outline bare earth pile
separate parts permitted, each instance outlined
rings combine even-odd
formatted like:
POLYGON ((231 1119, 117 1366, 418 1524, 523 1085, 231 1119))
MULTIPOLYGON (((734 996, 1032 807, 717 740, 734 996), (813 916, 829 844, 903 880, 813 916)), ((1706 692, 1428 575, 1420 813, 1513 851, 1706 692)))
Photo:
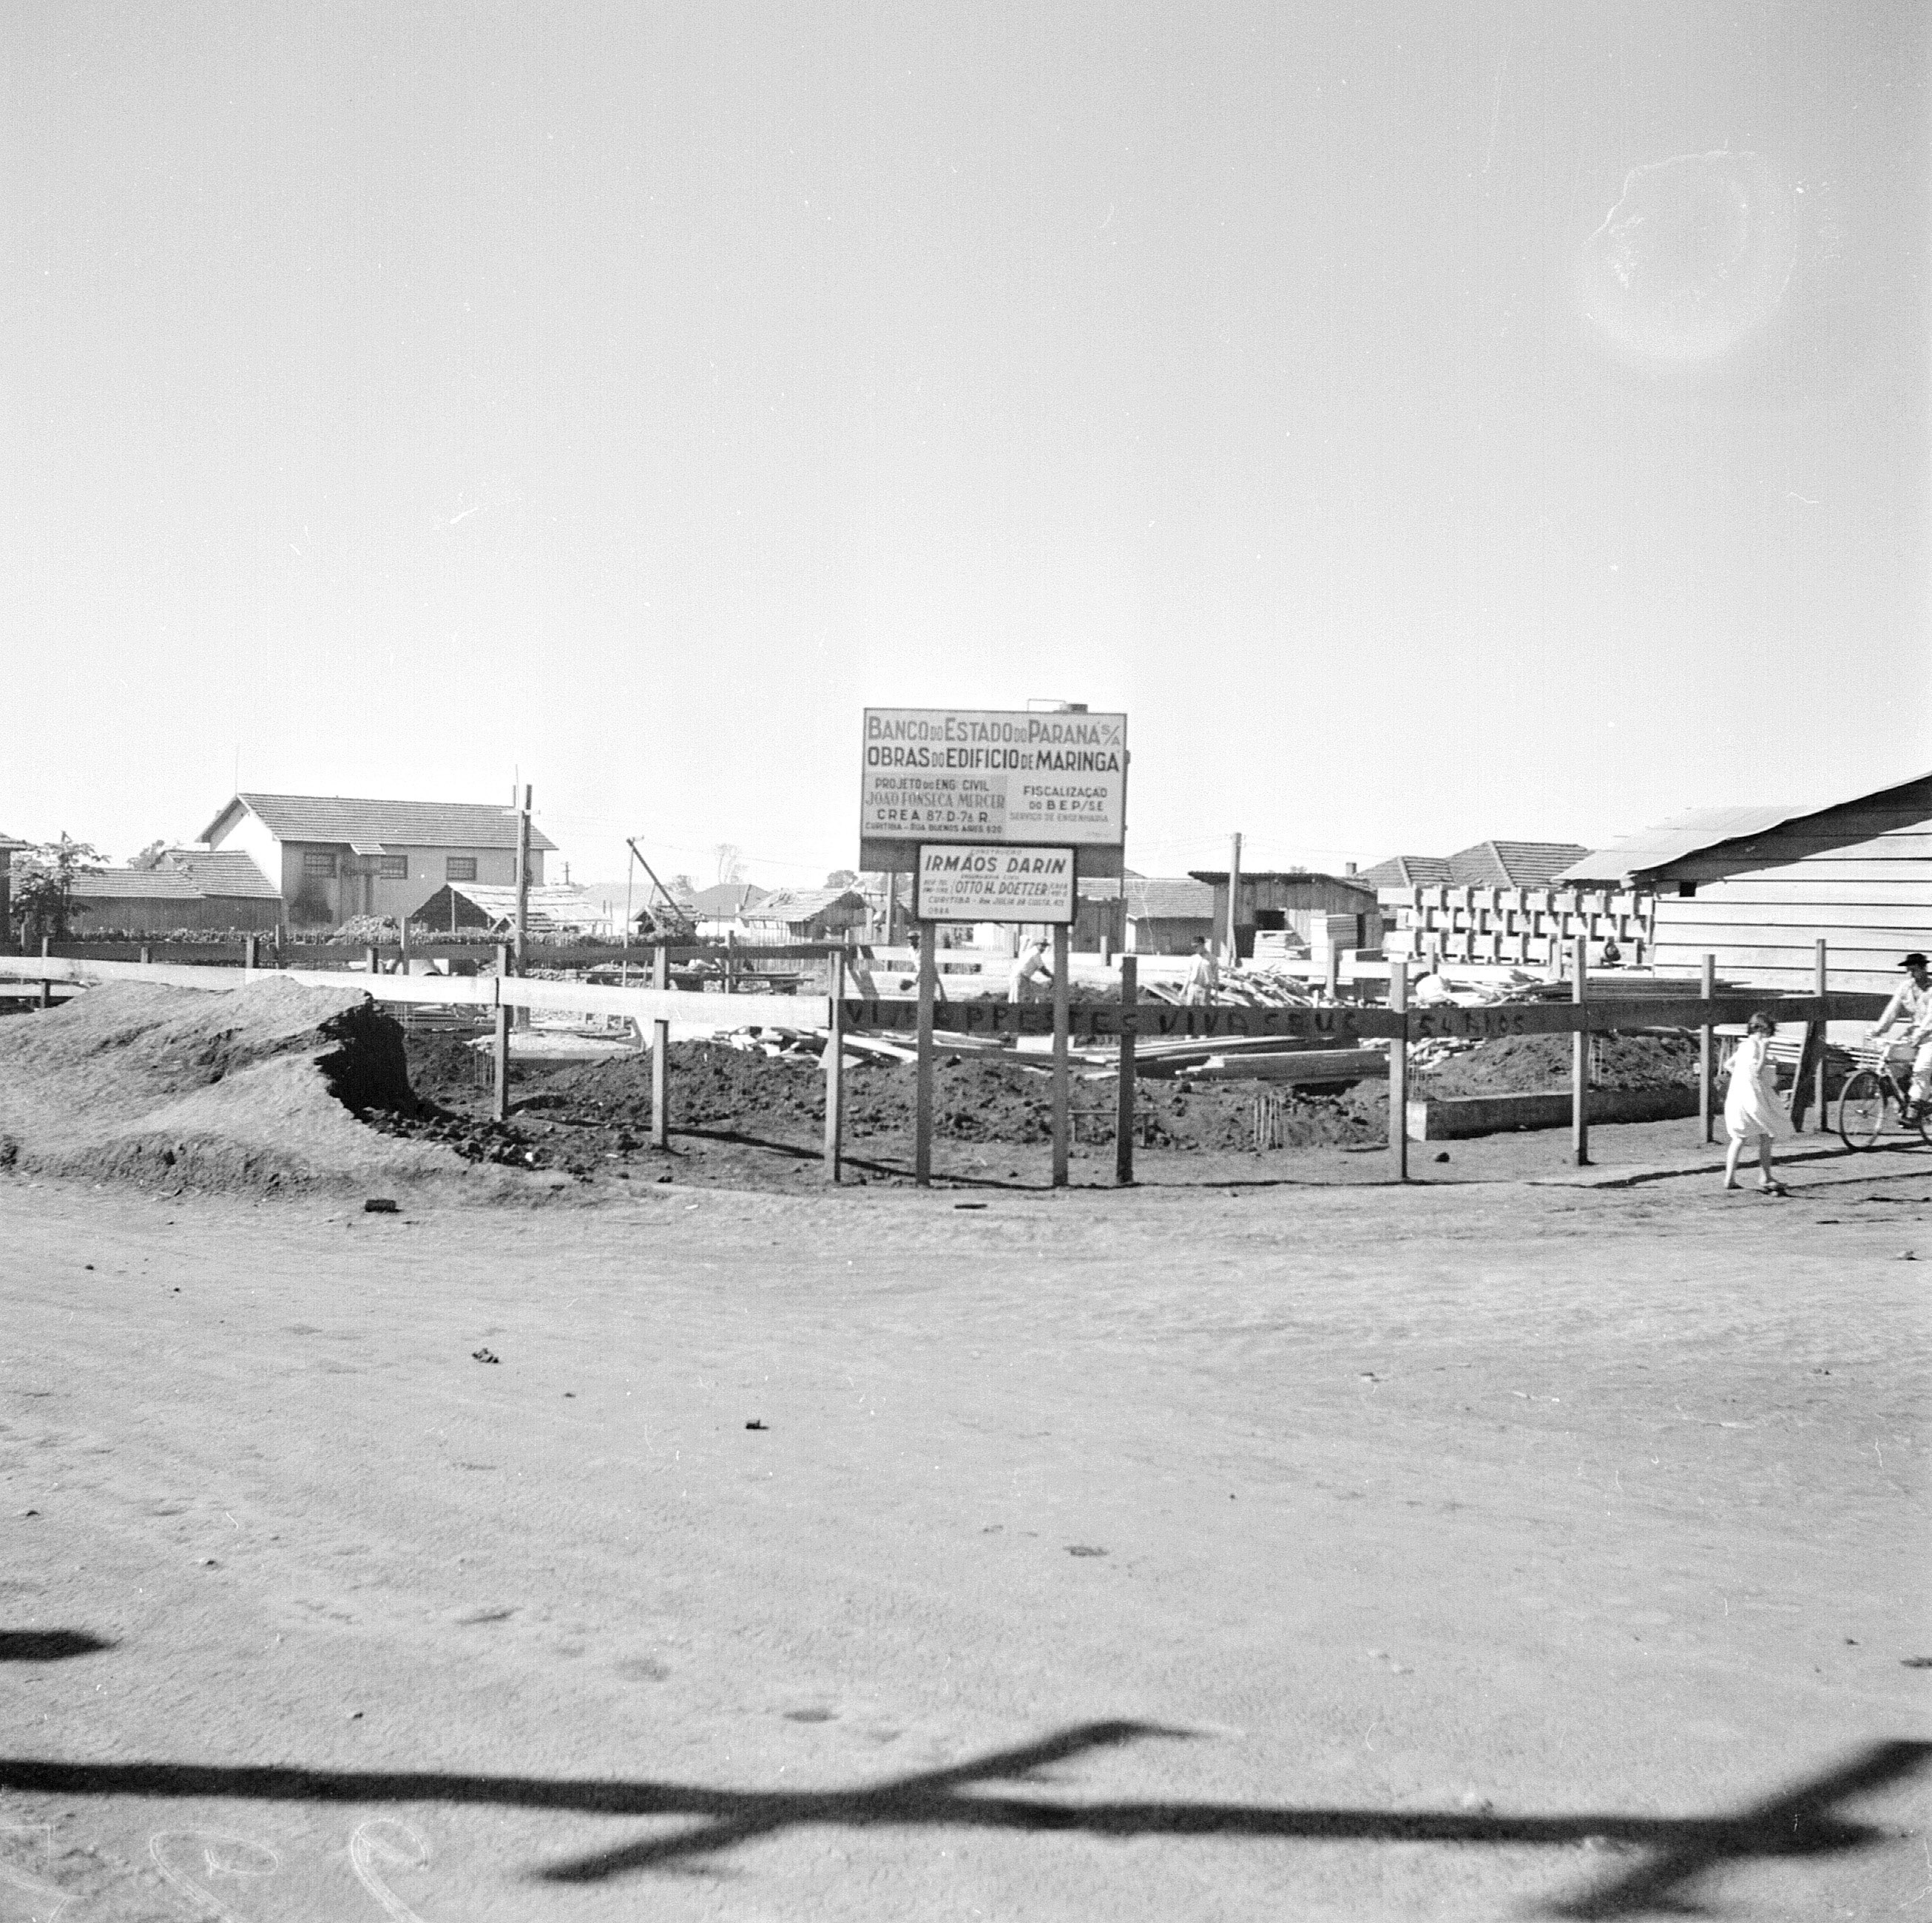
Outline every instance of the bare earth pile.
MULTIPOLYGON (((806 1141, 824 1121, 824 1074, 809 1058, 769 1058, 713 1044, 673 1044, 671 1064, 676 1127, 806 1141)), ((935 1092, 934 1126, 939 1136, 957 1142, 1018 1145, 1046 1142, 1052 1133, 1048 1077, 1010 1059, 941 1057, 935 1092)), ((1253 1085, 1177 1082, 1143 1082, 1140 1105, 1152 1115, 1152 1145, 1186 1150, 1241 1150, 1252 1138, 1253 1085)), ((650 1090, 648 1058, 640 1055, 564 1069, 527 1084, 532 1099, 640 1134, 650 1124, 650 1090)), ((910 1137, 916 1078, 910 1064, 850 1066, 845 1083, 845 1121, 850 1139, 910 1137)), ((1379 1089, 1364 1096, 1305 1096, 1284 1103, 1283 1140, 1289 1148, 1370 1140, 1384 1127, 1384 1100, 1379 1089)), ((1118 1084, 1110 1078, 1074 1083, 1073 1108, 1094 1113, 1096 1128, 1109 1140, 1118 1084)), ((426 1086, 412 1040, 412 1068, 419 1088, 426 1086)))
POLYGON ((377 1188, 462 1168, 447 1149, 380 1134, 357 1119, 364 1111, 413 1108, 400 1029, 354 990, 316 989, 266 979, 219 993, 136 984, 95 988, 58 1010, 0 1022, 0 1166, 15 1171, 132 1180, 197 1189, 266 1189, 314 1184, 377 1188))
MULTIPOLYGON (((1491 1040, 1451 1059, 1426 1078, 1426 1093, 1434 1096, 1486 1095, 1567 1089, 1571 1076, 1572 1040, 1567 1034, 1508 1036, 1491 1040)), ((1593 1087, 1627 1090, 1695 1085, 1698 1071, 1698 1044, 1695 1036, 1606 1034, 1594 1038, 1590 1078, 1593 1087)))

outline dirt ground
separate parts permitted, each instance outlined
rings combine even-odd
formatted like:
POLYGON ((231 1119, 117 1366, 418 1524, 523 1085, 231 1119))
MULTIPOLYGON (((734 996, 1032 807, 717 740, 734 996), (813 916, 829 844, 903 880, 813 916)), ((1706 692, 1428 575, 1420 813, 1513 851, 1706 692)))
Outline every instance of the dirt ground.
MULTIPOLYGON (((1790 1201, 1720 1195, 1708 1174, 1612 1190, 1530 1186, 1501 1158, 1562 1159, 1549 1137, 1465 1145, 1400 1190, 1376 1155, 1276 1156, 1292 1182, 1204 1189, 1212 1159, 1174 1154, 1176 1185, 1054 1195, 997 1174, 941 1191, 693 1189, 689 1144, 670 1184, 596 1180, 536 1204, 415 1200, 386 1216, 306 1196, 196 1196, 0 1177, 0 1918, 472 1919, 1385 1919, 1726 1915, 1762 1922, 1930 1912, 1925 1430, 1932 1151, 1792 1161, 1790 1201)), ((1611 1176, 1656 1162, 1664 1136, 1604 1130, 1597 1150, 1611 1176)))

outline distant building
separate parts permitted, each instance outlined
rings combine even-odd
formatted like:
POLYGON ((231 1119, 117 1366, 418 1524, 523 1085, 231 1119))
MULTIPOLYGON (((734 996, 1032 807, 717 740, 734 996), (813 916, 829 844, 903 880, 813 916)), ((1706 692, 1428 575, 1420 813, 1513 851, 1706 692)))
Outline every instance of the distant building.
MULTIPOLYGON (((430 896, 447 884, 515 885, 517 826, 515 812, 498 806, 278 794, 239 793, 218 813, 200 838, 211 849, 244 852, 276 887, 294 926, 334 926, 358 915, 412 920, 430 896)), ((534 829, 530 840, 532 885, 544 882, 544 857, 555 845, 534 829)))
POLYGON ((132 934, 167 934, 178 930, 272 932, 284 926, 284 902, 278 891, 245 852, 190 848, 166 850, 136 866, 77 874, 70 886, 71 899, 82 913, 74 928, 82 936, 119 932, 132 934))
POLYGON ((4 939, 10 930, 10 872, 12 858, 17 852, 32 848, 32 844, 0 832, 0 939, 4 939))
POLYGON ((1579 940, 1596 959, 1613 939, 1625 964, 1645 960, 1649 939, 1647 904, 1634 896, 1559 880, 1578 857, 1576 844, 1489 839, 1446 856, 1397 855, 1364 872, 1358 879, 1376 889, 1384 924, 1384 952, 1423 966, 1443 963, 1507 967, 1545 973, 1562 966, 1579 940))
MULTIPOLYGON (((1364 878, 1298 870, 1242 872, 1234 900, 1237 952, 1244 957, 1252 956, 1258 933, 1292 932, 1303 944, 1372 950, 1382 944, 1382 913, 1376 890, 1364 878)), ((1217 940, 1226 940, 1231 879, 1228 871, 1192 871, 1192 878, 1213 891, 1212 935, 1217 940)))
POLYGON ((1826 941, 1830 984, 1835 988, 1890 991, 1898 983, 1900 957, 1913 950, 1932 952, 1932 774, 1815 809, 1769 806, 1698 809, 1578 860, 1562 878, 1579 886, 1641 892, 1652 904, 1654 956, 1658 966, 1691 973, 1712 953, 1720 977, 1743 983, 1802 992, 1814 980, 1816 941, 1826 941))
POLYGON ((741 913, 740 927, 747 940, 775 945, 839 938, 848 929, 862 934, 868 921, 868 909, 863 896, 856 888, 824 888, 810 890, 781 890, 766 893, 741 913))
MULTIPOLYGON (((448 884, 418 907, 410 919, 433 938, 437 934, 475 931, 495 932, 507 937, 514 931, 518 892, 515 887, 471 884, 448 884)), ((602 905, 580 890, 566 886, 534 885, 527 890, 526 927, 530 934, 538 935, 602 933, 608 928, 608 920, 602 905)))
POLYGON ((726 934, 739 931, 744 914, 764 900, 768 892, 747 882, 718 884, 694 892, 689 898, 688 906, 700 940, 721 938, 726 934))

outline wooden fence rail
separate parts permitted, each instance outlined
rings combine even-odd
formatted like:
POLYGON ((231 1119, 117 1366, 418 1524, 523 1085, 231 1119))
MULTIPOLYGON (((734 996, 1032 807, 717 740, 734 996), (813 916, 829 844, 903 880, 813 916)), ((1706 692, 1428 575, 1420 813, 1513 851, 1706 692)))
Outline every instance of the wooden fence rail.
MULTIPOLYGON (((1821 1052, 1825 1023, 1876 1019, 1887 1004, 1884 994, 1862 992, 1672 997, 1608 994, 1588 1000, 1490 1004, 1473 1008, 1394 1005, 1276 1008, 1223 1004, 1190 1008, 1132 999, 1069 1006, 1064 990, 1051 1004, 972 1000, 934 1005, 930 958, 920 999, 850 998, 802 992, 742 1001, 668 989, 489 975, 451 976, 296 969, 264 970, 108 961, 50 955, 0 957, 0 980, 38 986, 44 1004, 55 983, 81 987, 128 980, 218 992, 270 980, 357 992, 388 1004, 472 1007, 496 1017, 499 1112, 508 1106, 508 1055, 503 1045, 508 1010, 627 1018, 653 1036, 654 1141, 668 1142, 665 1043, 754 1024, 818 1028, 914 1030, 923 1064, 932 1058, 934 1028, 982 1036, 1052 1034, 1060 1063, 1068 1040, 1278 1037, 1337 1042, 1572 1034, 1664 1028, 1701 1030, 1744 1022, 1761 1010, 1780 1024, 1807 1024, 1809 1048, 1821 1052)), ((1057 1179, 1065 1179, 1066 1076, 1054 1076, 1057 1179)), ((930 1177, 930 1100, 921 1102, 915 1163, 922 1180, 930 1177)), ((1406 1118, 1396 1098, 1391 1101, 1391 1136, 1398 1180, 1406 1173, 1406 1118)), ((1117 1181, 1132 1183, 1131 1143, 1117 1144, 1117 1181)), ((840 1151, 836 1129, 827 1130, 827 1163, 836 1170, 840 1151)), ((1792 1120, 1801 1123, 1807 1090, 1802 1067, 1792 1120)), ((1134 1051, 1120 1049, 1123 1083, 1132 1081, 1134 1051)), ((1578 1121, 1576 1158, 1587 1160, 1587 1136, 1578 1121)), ((1586 1072, 1580 1066, 1575 1077, 1580 1117, 1586 1072)), ((1120 1113, 1130 1114, 1131 1087, 1122 1088, 1120 1113)), ((1398 1097, 1401 1078, 1391 1075, 1391 1097, 1398 1097)))

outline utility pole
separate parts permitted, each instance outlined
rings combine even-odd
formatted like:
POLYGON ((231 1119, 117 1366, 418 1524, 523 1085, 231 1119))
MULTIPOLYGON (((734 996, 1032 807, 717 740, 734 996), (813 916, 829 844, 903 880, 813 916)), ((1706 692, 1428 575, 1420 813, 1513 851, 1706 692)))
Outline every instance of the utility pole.
MULTIPOLYGON (((518 833, 516 851, 516 910, 514 944, 514 972, 519 978, 526 974, 531 824, 532 788, 526 784, 522 788, 520 804, 518 810, 518 833)), ((519 1026, 527 1025, 527 1010, 520 1010, 519 1026)))
POLYGON ((1242 836, 1238 831, 1232 836, 1228 904, 1226 930, 1226 964, 1232 970, 1238 964, 1238 951, 1237 932, 1238 898, 1241 878, 1242 836))

